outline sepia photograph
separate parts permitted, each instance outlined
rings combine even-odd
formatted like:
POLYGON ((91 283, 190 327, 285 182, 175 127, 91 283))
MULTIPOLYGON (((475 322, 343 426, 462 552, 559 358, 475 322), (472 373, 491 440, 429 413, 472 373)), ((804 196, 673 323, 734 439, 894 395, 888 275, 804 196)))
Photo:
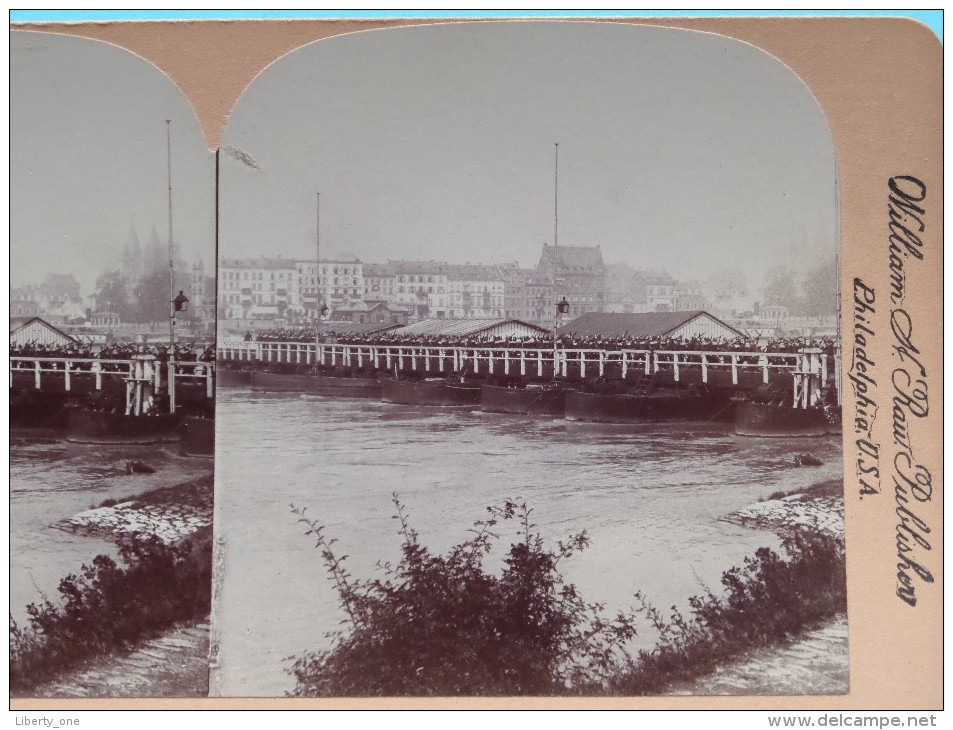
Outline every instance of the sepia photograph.
POLYGON ((497 22, 404 27, 344 34, 295 49, 261 71, 233 108, 219 149, 214 528, 215 558, 209 691, 212 697, 831 696, 849 693, 841 406, 839 181, 831 130, 812 92, 785 64, 752 45, 713 33, 613 23, 497 22))
POLYGON ((49 33, 13 31, 10 36, 10 624, 10 697, 207 697, 210 620, 215 368, 215 166, 190 103, 170 79, 140 57, 109 43, 49 33))
POLYGON ((735 711, 765 713, 770 724, 933 724, 942 702, 942 108, 942 23, 939 11, 884 11, 881 17, 786 17, 799 11, 722 11, 704 18, 663 11, 552 11, 543 19, 490 11, 224 11, 10 11, 9 688, 16 724, 75 725, 109 710, 191 710, 358 709, 735 711))

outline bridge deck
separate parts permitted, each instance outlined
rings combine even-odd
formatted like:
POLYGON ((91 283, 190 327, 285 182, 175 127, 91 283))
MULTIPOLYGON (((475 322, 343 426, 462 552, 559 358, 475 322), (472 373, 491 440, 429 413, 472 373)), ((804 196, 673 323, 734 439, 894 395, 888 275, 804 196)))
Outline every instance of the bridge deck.
MULTIPOLYGON (((67 392, 80 391, 84 392, 102 391, 110 381, 123 381, 134 377, 135 361, 119 359, 73 358, 38 356, 10 356, 10 387, 17 385, 24 386, 29 381, 35 389, 42 390, 44 385, 60 388, 67 392)), ((206 397, 214 398, 214 377, 215 363, 189 360, 174 362, 174 379, 177 384, 183 383, 204 384, 206 397)), ((157 389, 168 381, 168 363, 156 361, 154 371, 154 384, 157 389)))
POLYGON ((315 356, 315 343, 291 342, 223 342, 217 350, 220 360, 240 363, 312 365, 316 358, 319 365, 352 367, 391 371, 396 368, 402 371, 433 373, 457 372, 467 369, 476 374, 568 377, 571 372, 583 378, 613 371, 625 378, 632 372, 647 375, 667 371, 677 383, 687 371, 707 384, 714 373, 730 374, 730 382, 737 386, 743 376, 756 375, 763 384, 780 374, 796 375, 809 366, 826 384, 833 358, 817 350, 802 352, 714 351, 570 348, 557 350, 534 347, 507 347, 494 344, 470 346, 397 345, 321 343, 315 356))

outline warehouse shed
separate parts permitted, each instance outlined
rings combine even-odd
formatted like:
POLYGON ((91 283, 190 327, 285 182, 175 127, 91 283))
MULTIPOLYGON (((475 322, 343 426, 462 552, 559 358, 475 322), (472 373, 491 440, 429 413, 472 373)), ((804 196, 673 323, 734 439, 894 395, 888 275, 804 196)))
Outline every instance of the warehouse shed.
POLYGON ((40 317, 11 317, 10 322, 10 347, 18 347, 30 345, 42 345, 48 347, 67 347, 77 343, 76 339, 55 327, 40 317))
POLYGON ((730 339, 743 336, 742 332, 703 310, 687 311, 636 313, 588 313, 580 316, 559 329, 559 334, 577 338, 590 337, 629 338, 637 339, 656 338, 689 339, 699 337, 730 339))
POLYGON ((406 326, 393 330, 392 334, 400 336, 457 337, 535 337, 548 331, 544 328, 516 319, 447 319, 435 318, 422 320, 406 326))

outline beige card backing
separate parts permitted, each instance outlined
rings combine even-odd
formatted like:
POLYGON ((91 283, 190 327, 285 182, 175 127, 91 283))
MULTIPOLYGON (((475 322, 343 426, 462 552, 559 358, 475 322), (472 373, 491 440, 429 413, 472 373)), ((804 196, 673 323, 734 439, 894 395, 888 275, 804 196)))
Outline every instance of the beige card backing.
MULTIPOLYGON (((13 709, 371 707, 404 708, 430 706, 462 708, 514 707, 684 709, 926 710, 942 708, 942 197, 942 45, 929 29, 909 20, 881 18, 706 18, 603 21, 650 24, 718 33, 753 44, 780 59, 809 86, 826 114, 836 148, 840 195, 844 440, 850 643, 850 694, 836 697, 721 697, 567 700, 488 699, 349 701, 259 700, 16 700, 13 709), (879 493, 861 495, 863 475, 879 493), (879 406, 874 419, 866 399, 879 406), (914 530, 930 547, 911 537, 914 530), (868 470, 876 463, 879 479, 868 470), (902 271, 903 300, 898 297, 902 271)), ((152 22, 18 25, 14 28, 78 35, 108 41, 142 56, 169 75, 192 102, 212 149, 219 145, 230 111, 244 89, 264 67, 295 48, 318 39, 356 31, 441 21, 262 21, 152 22)))

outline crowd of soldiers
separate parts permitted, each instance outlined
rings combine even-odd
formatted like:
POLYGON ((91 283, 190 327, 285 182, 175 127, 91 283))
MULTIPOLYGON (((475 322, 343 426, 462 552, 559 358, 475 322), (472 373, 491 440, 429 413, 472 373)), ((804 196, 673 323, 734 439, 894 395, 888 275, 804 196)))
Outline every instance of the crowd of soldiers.
MULTIPOLYGON (((129 361, 136 355, 151 354, 161 363, 169 360, 169 348, 167 344, 155 343, 146 345, 128 342, 113 343, 101 346, 77 342, 66 345, 57 345, 33 342, 24 344, 10 344, 10 357, 65 359, 80 361, 129 361)), ((216 356, 214 345, 206 343, 192 342, 175 343, 175 358, 177 362, 213 362, 216 356)), ((16 361, 12 363, 14 368, 32 368, 32 363, 16 361)), ((92 363, 82 364, 78 361, 74 366, 75 370, 90 369, 92 363)))
MULTIPOLYGON (((694 336, 689 338, 655 337, 615 336, 563 333, 556 338, 555 347, 562 349, 586 349, 610 351, 631 350, 669 351, 796 353, 804 348, 816 348, 833 356, 836 342, 832 338, 798 337, 769 338, 741 336, 730 338, 703 336, 694 336)), ((554 337, 549 333, 528 336, 444 335, 396 334, 391 332, 361 333, 322 330, 319 335, 320 342, 357 345, 388 346, 462 347, 496 348, 549 349, 554 348, 554 337)), ((313 343, 317 335, 313 328, 285 328, 260 332, 256 335, 246 332, 244 341, 295 343, 313 343)))

